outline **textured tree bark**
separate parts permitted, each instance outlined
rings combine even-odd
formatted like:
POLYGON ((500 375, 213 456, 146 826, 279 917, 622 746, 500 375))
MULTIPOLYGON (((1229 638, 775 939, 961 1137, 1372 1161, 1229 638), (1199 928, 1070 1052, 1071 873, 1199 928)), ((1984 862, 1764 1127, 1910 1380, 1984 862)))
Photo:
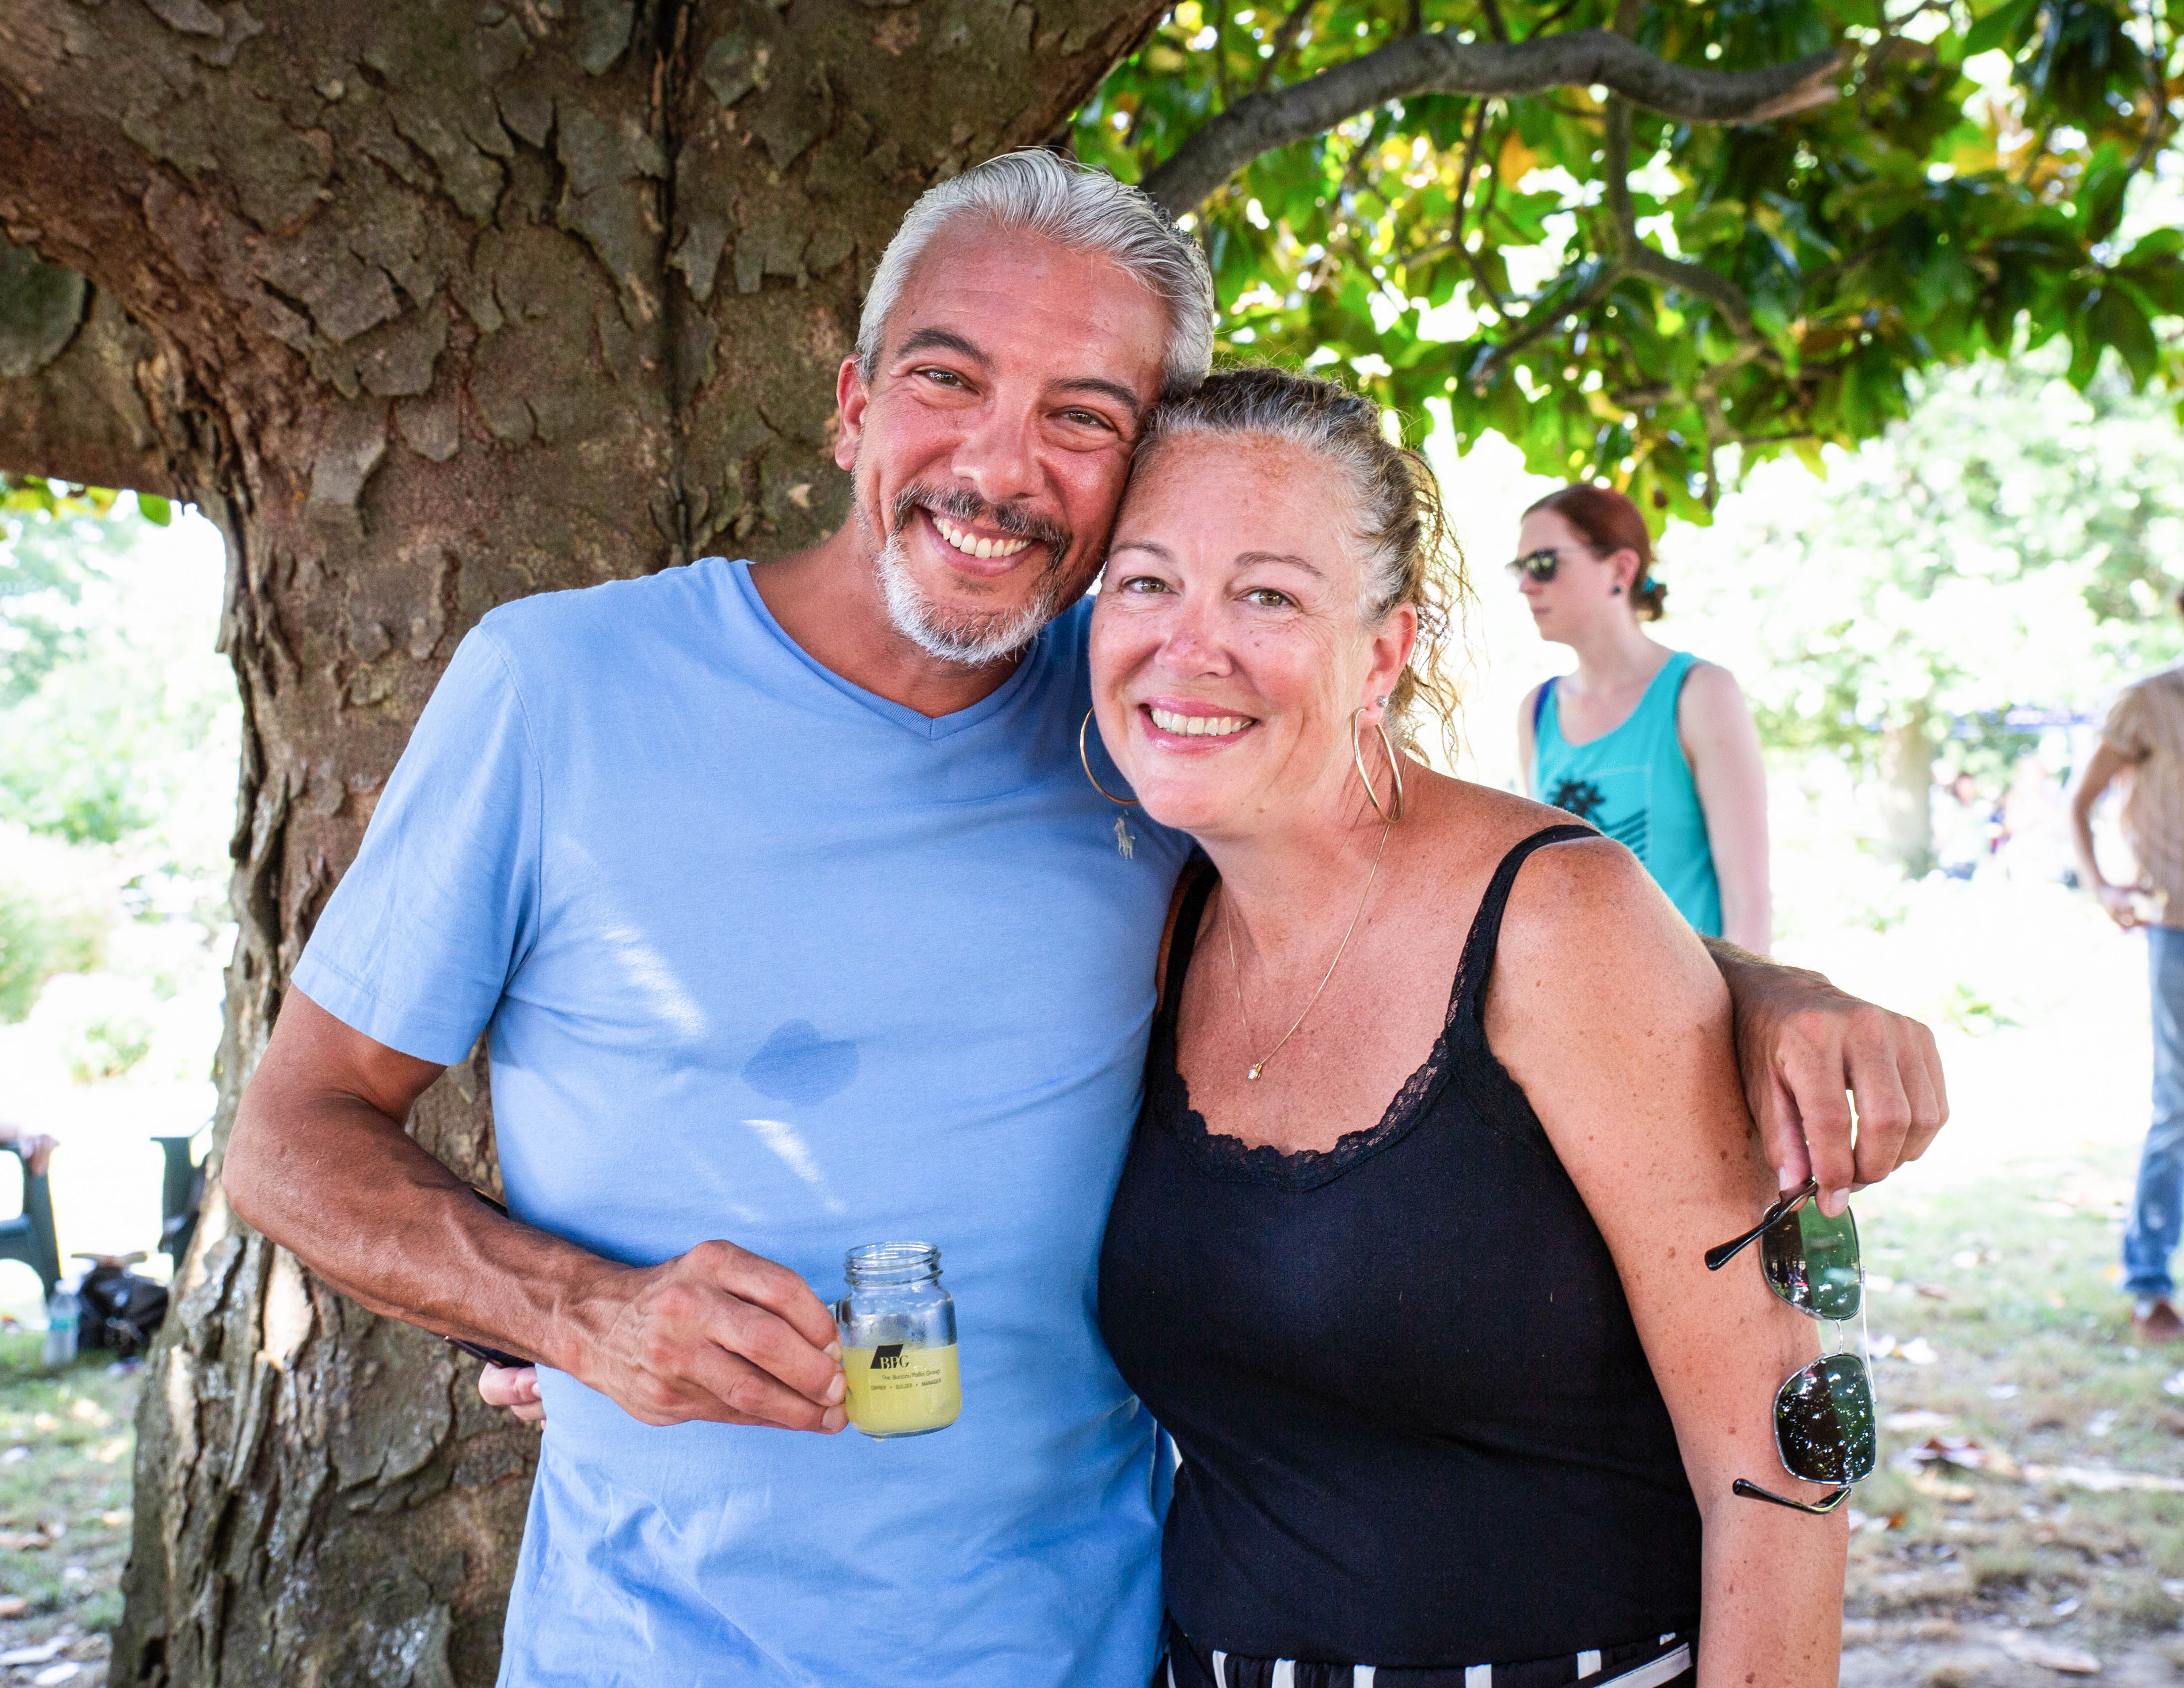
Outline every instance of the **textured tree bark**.
MULTIPOLYGON (((861 292, 900 214, 922 188, 982 156, 1050 136, 1160 9, 1152 0, 437 0, 340 7, 311 0, 13 0, 0 17, 0 227, 39 259, 90 278, 87 290, 0 263, 0 467, 186 495, 223 526, 230 554, 221 641, 239 676, 245 721, 233 900, 242 933, 230 971, 216 1149, 278 1011, 286 979, 439 671, 465 630, 503 600, 659 570, 721 549, 771 553, 811 541, 840 515, 845 490, 828 457, 833 368, 852 343, 861 292)), ((214 1187, 142 1395, 133 1553, 112 1680, 173 1685, 474 1685, 492 1680, 535 1442, 476 1401, 470 1366, 429 1336, 349 1304, 230 1215, 214 1187)), ((497 1183, 482 1050, 428 1092, 410 1123, 417 1139, 482 1186, 497 1183)))

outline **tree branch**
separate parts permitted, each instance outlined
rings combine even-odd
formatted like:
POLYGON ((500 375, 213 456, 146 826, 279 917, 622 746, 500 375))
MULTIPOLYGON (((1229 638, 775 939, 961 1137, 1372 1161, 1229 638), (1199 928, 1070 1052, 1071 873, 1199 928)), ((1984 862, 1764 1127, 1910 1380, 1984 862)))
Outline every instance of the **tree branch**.
POLYGON ((185 497, 187 490, 166 447, 165 433, 179 408, 170 363, 149 333, 129 319, 113 299, 70 273, 40 265, 37 276, 20 250, 0 242, 0 469, 76 482, 185 497), (25 300, 33 288, 20 285, 28 275, 42 304, 34 309, 25 300), (51 285, 56 274, 70 286, 51 285))
POLYGON ((1510 337, 1495 345, 1473 378, 1474 387, 1483 391, 1518 353, 1546 336, 1565 321, 1588 310, 1602 301, 1625 273, 1616 256, 1588 260, 1565 271, 1519 321, 1521 325, 1510 337), (1596 266, 1591 280, 1564 302, 1551 309, 1546 307, 1546 299, 1588 264, 1596 266))
POLYGON ((1635 210, 1629 184, 1632 123, 1630 102, 1618 96, 1608 103, 1603 164, 1607 202, 1615 228, 1620 265, 1626 273, 1641 276, 1710 300, 1721 312, 1737 339, 1757 350, 1758 338, 1744 293, 1730 279, 1702 265, 1674 259, 1646 244, 1636 230, 1635 210))
POLYGON ((1318 0, 1297 0, 1278 28, 1270 43, 1272 51, 1262 62, 1254 85, 1254 92, 1262 91, 1270 85, 1282 62, 1294 47, 1318 0))
POLYGON ((1402 97, 1432 92, 1487 96, 1534 94, 1560 86, 1603 85, 1643 107, 1685 121, 1718 124, 1758 122, 1808 109, 1837 97, 1834 77, 1843 59, 1836 50, 1757 71, 1725 72, 1674 64, 1603 29, 1585 29, 1513 44, 1460 41, 1446 31, 1401 39, 1297 84, 1250 95, 1209 122, 1145 180, 1145 190, 1173 214, 1191 210, 1238 170, 1264 152, 1325 131, 1350 118, 1402 97))

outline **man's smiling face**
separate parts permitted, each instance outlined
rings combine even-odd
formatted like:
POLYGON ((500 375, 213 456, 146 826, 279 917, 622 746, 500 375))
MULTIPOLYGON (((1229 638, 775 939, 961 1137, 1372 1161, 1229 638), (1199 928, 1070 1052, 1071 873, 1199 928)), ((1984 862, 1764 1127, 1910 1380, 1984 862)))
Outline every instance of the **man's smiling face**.
POLYGON ((854 475, 854 513, 899 630, 933 656, 975 665, 1007 656, 1083 593, 1098 570, 1142 423, 1161 388, 1168 318, 1157 295, 1110 259, 967 214, 941 231, 922 253, 888 320, 870 386, 849 360, 837 383, 842 421, 836 460, 854 475))

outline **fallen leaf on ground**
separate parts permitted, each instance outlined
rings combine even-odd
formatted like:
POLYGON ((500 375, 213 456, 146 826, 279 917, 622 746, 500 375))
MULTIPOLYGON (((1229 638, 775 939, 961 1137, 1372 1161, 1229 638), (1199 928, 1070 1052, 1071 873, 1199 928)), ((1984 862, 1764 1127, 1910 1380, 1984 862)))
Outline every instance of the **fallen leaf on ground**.
POLYGON ((43 1643, 14 1649, 0 1653, 0 1666, 17 1666, 44 1663, 55 1657, 68 1643, 68 1637, 55 1638, 43 1643))
POLYGON ((1893 1462, 1899 1468, 1915 1471, 1929 1466, 1945 1464, 1963 1469, 1987 1471, 1997 1476, 2009 1477, 2017 1475, 2017 1465, 2003 1450, 1989 1448, 1970 1437, 1936 1436, 1899 1453, 1893 1462))
POLYGON ((26 1598, 20 1596, 0 1596, 0 1619, 10 1619, 21 1617, 27 1612, 29 1603, 26 1598))
POLYGON ((1916 1293, 1919 1295, 1939 1301, 1948 1301, 1953 1299, 1953 1292, 1944 1285, 1928 1283, 1920 1283, 1915 1285, 1916 1293))
POLYGON ((2062 1674, 2079 1675, 2101 1674, 2102 1663, 2092 1653, 2014 1634, 2005 1636, 2005 1649, 2025 1662, 2062 1674))
POLYGON ((1920 1407, 1903 1409, 1889 1413, 1882 1420, 1883 1428, 1892 1431, 1905 1431, 1940 1429, 1954 1422, 1953 1415, 1942 1413, 1930 1409, 1920 1407))
POLYGON ((58 1685, 72 1680, 83 1668, 74 1662, 65 1662, 55 1665, 38 1674, 31 1679, 35 1688, 57 1688, 58 1685))
POLYGON ((39 1531, 0 1530, 0 1551, 41 1551, 51 1546, 50 1539, 39 1531))
POLYGON ((2184 1493, 2184 1478, 2113 1470, 2103 1468, 2052 1467, 2042 1465, 2029 1465, 2023 1468, 2022 1475, 2028 1481, 2062 1484, 2096 1490, 2184 1493))

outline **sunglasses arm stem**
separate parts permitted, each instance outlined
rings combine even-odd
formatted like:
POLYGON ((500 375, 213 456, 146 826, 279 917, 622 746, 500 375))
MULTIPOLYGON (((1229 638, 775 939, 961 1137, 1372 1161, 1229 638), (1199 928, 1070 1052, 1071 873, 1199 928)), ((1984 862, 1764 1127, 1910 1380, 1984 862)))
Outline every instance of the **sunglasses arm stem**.
POLYGON ((1738 1496, 1759 1500, 1808 1514, 1824 1516, 1833 1513, 1852 1492, 1849 1485, 1839 1487, 1819 1502, 1805 1502, 1777 1496, 1745 1479, 1738 1479, 1732 1484, 1733 1493, 1738 1496))
POLYGON ((1707 1251, 1704 1259, 1708 1271, 1717 1271, 1802 1202, 1816 1195, 1819 1186, 1816 1179, 1808 1179, 1801 1186, 1784 1193, 1753 1228, 1732 1240, 1707 1251))

